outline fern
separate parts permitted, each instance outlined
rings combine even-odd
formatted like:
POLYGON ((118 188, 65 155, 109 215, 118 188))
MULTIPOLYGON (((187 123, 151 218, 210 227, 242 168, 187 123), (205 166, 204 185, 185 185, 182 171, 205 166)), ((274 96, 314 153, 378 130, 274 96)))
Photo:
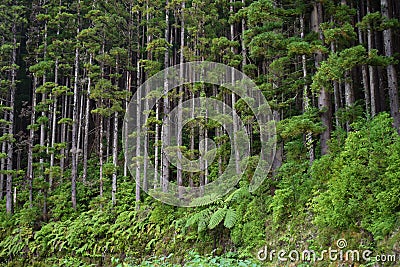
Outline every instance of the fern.
POLYGON ((190 217, 189 217, 187 221, 186 220, 185 228, 192 226, 198 222, 200 215, 200 213, 196 213, 194 214, 190 217))
POLYGON ((236 211, 230 208, 228 209, 227 209, 225 217, 224 224, 225 227, 230 229, 231 228, 234 226, 237 220, 237 215, 236 211))
POLYGON ((189 217, 187 221, 186 220, 185 228, 187 228, 196 224, 197 224, 198 228, 198 232, 200 232, 204 231, 207 227, 208 222, 210 217, 209 216, 209 212, 210 214, 209 208, 207 208, 203 210, 194 214, 190 217, 189 217))
POLYGON ((196 198, 194 199, 190 202, 190 206, 204 206, 214 202, 221 197, 215 193, 211 193, 211 194, 201 197, 196 198))
POLYGON ((244 199, 250 196, 250 193, 247 187, 242 187, 238 189, 237 189, 231 193, 225 201, 225 203, 234 202, 239 203, 244 199))
POLYGON ((209 229, 213 229, 221 223, 225 216, 227 211, 227 209, 225 206, 224 208, 220 208, 214 213, 212 215, 210 219, 208 227, 209 229))

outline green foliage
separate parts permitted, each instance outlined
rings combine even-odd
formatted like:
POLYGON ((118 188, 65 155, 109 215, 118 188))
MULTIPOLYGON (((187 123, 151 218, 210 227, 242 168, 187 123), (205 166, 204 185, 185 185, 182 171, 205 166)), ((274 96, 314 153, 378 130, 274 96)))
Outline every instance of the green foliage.
MULTIPOLYGON (((324 162, 324 157, 330 157, 331 165, 325 171, 326 191, 320 192, 313 202, 316 214, 315 221, 317 225, 337 229, 363 229, 372 233, 377 239, 381 239, 391 231, 396 224, 399 215, 398 210, 400 206, 398 197, 400 193, 397 185, 399 181, 397 173, 400 167, 399 162, 393 158, 397 156, 400 139, 392 127, 392 121, 388 114, 380 114, 371 121, 353 123, 354 131, 350 133, 341 152, 334 156, 325 156, 319 161, 324 162)), ((318 163, 313 170, 313 173, 320 173, 325 164, 318 163)), ((315 177, 320 180, 323 177, 315 177)))
POLYGON ((280 227, 282 222, 283 222, 294 213, 302 212, 306 211, 306 206, 309 200, 313 181, 310 178, 307 172, 309 165, 307 161, 301 162, 295 162, 292 160, 282 165, 282 166, 279 170, 278 176, 281 180, 276 191, 270 206, 273 213, 273 220, 275 227, 280 227))
POLYGON ((317 110, 313 109, 308 111, 301 115, 291 117, 281 121, 279 123, 277 126, 277 132, 280 136, 280 137, 284 139, 288 139, 295 138, 302 134, 311 133, 314 135, 324 132, 324 128, 319 120, 317 116, 318 115, 317 110))
POLYGON ((211 215, 211 217, 208 226, 209 229, 213 229, 221 223, 224 219, 227 213, 227 209, 225 206, 224 208, 220 208, 215 212, 211 215))
MULTIPOLYGON (((224 226, 229 229, 234 227, 235 224, 237 220, 237 216, 238 217, 235 210, 230 208, 226 210, 226 212, 224 222, 224 226)), ((211 224, 211 221, 210 222, 211 224)))
MULTIPOLYGON (((202 256, 195 252, 191 251, 187 256, 184 262, 184 266, 195 267, 225 267, 232 266, 251 267, 255 267, 262 266, 255 262, 256 261, 238 259, 236 253, 228 253, 223 256, 216 256, 210 255, 202 256)), ((150 266, 171 267, 175 267, 182 266, 179 264, 175 264, 171 262, 172 254, 168 255, 170 256, 165 257, 155 258, 144 261, 139 265, 133 265, 139 267, 150 266)), ((124 265, 116 265, 119 266, 126 266, 124 265)), ((134 266, 132 265, 125 265, 128 266, 134 266)))
POLYGON ((347 122, 351 123, 361 118, 363 114, 363 109, 362 105, 358 102, 357 102, 352 105, 338 110, 335 115, 336 115, 340 123, 344 123, 347 122))

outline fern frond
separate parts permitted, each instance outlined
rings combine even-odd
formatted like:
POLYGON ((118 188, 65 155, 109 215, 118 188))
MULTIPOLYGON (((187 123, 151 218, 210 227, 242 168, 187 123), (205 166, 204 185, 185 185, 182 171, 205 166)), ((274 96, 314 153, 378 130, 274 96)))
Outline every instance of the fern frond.
POLYGON ((227 209, 225 206, 224 208, 220 208, 214 213, 212 215, 210 219, 208 227, 209 229, 213 229, 221 223, 224 218, 226 214, 227 209))
POLYGON ((230 208, 228 209, 227 209, 225 217, 224 224, 225 227, 230 229, 231 228, 234 226, 237 220, 237 215, 236 211, 230 208))

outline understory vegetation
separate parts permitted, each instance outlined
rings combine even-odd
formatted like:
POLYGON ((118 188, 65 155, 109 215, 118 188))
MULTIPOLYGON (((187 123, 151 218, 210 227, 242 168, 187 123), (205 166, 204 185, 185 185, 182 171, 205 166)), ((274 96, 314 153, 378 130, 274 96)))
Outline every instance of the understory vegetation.
MULTIPOLYGON (((19 201, 28 203, 16 210, 13 216, 1 213, 0 260, 16 266, 90 266, 94 265, 119 266, 174 266, 179 263, 188 266, 262 266, 269 263, 272 267, 278 263, 257 260, 257 252, 265 246, 272 249, 299 250, 311 249, 317 251, 336 246, 336 240, 345 238, 350 249, 368 249, 377 253, 399 253, 400 225, 400 198, 400 138, 392 126, 392 120, 388 114, 383 113, 373 119, 360 119, 352 124, 352 132, 346 137, 343 132, 337 132, 330 145, 330 153, 315 161, 312 167, 302 155, 303 148, 301 137, 293 137, 286 145, 291 147, 286 160, 274 178, 267 179, 261 188, 253 194, 248 192, 246 179, 242 179, 238 186, 225 197, 207 206, 195 208, 179 208, 163 204, 144 194, 141 204, 135 201, 134 182, 131 177, 121 177, 118 194, 118 205, 110 206, 111 195, 106 193, 101 199, 97 195, 98 186, 95 172, 89 177, 90 185, 78 184, 80 204, 75 212, 68 201, 70 185, 66 182, 48 195, 49 218, 44 222, 39 206, 29 207, 26 192, 20 192, 19 201)), ((105 188, 110 187, 110 182, 106 181, 105 188)), ((327 266, 323 261, 317 266, 327 266)))

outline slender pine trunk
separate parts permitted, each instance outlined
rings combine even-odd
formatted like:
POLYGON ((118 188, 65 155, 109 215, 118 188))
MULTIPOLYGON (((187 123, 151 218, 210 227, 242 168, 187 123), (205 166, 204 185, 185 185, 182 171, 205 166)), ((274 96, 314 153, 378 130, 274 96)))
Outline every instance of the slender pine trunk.
POLYGON ((90 70, 92 66, 93 54, 91 53, 90 52, 89 59, 88 81, 87 88, 86 104, 85 117, 85 121, 84 126, 85 124, 84 135, 83 156, 83 173, 82 180, 84 184, 86 183, 87 179, 88 163, 89 145, 89 126, 90 106, 91 82, 91 72, 90 70))
MULTIPOLYGON (((72 128, 72 144, 71 151, 72 157, 71 162, 72 160, 71 173, 71 193, 72 207, 76 210, 77 203, 76 194, 77 194, 76 190, 77 172, 77 159, 78 155, 77 146, 78 122, 78 83, 79 53, 79 49, 80 48, 76 47, 75 52, 75 70, 74 77, 73 106, 72 117, 73 115, 72 128)), ((78 34, 79 34, 79 29, 77 30, 78 34)))
MULTIPOLYGON (((11 80, 9 96, 9 103, 10 103, 8 119, 9 124, 8 127, 8 133, 11 139, 14 134, 14 104, 15 100, 16 80, 16 76, 17 74, 15 66, 16 62, 17 44, 17 40, 16 33, 17 35, 16 23, 14 22, 12 27, 13 41, 12 57, 11 66, 12 64, 11 73, 11 80)), ((13 212, 13 194, 12 190, 13 178, 13 142, 10 138, 7 145, 7 169, 6 192, 6 212, 10 214, 13 212)))
MULTIPOLYGON (((183 72, 184 54, 183 54, 185 43, 185 18, 184 14, 185 10, 185 1, 182 1, 181 6, 181 16, 180 47, 180 79, 183 79, 183 72)), ((181 186, 183 185, 182 170, 181 162, 182 158, 182 154, 178 152, 177 175, 177 181, 179 198, 181 198, 183 193, 181 186)), ((182 112, 182 108, 178 108, 178 118, 177 127, 178 128, 177 135, 177 140, 178 150, 180 150, 182 145, 182 119, 183 121, 182 112)), ((182 106, 184 94, 184 87, 182 84, 179 88, 178 105, 179 107, 182 106)))
POLYGON ((114 125, 113 134, 113 161, 114 169, 112 177, 112 203, 115 207, 116 203, 117 185, 117 178, 118 158, 118 111, 114 113, 114 118, 113 127, 114 125))
MULTIPOLYGON (((304 53, 301 57, 303 74, 304 83, 303 92, 303 108, 306 113, 310 109, 309 88, 309 87, 306 80, 307 78, 307 71, 306 56, 304 53)), ((313 143, 312 134, 313 133, 309 132, 305 134, 306 145, 308 150, 310 166, 312 164, 315 159, 314 145, 313 143)), ((304 15, 301 15, 300 20, 301 39, 305 39, 305 30, 304 15)))
MULTIPOLYGON (((168 94, 168 88, 169 84, 168 77, 168 70, 164 70, 164 87, 163 92, 164 96, 163 109, 163 115, 162 144, 162 189, 164 193, 168 190, 169 174, 169 163, 167 153, 167 149, 170 143, 169 141, 170 135, 169 126, 167 122, 170 110, 170 106, 168 94)), ((165 26, 166 24, 165 33, 165 40, 167 45, 164 56, 164 67, 165 69, 169 67, 169 46, 168 48, 170 31, 169 28, 169 9, 168 11, 169 0, 166 1, 165 20, 165 26)))

